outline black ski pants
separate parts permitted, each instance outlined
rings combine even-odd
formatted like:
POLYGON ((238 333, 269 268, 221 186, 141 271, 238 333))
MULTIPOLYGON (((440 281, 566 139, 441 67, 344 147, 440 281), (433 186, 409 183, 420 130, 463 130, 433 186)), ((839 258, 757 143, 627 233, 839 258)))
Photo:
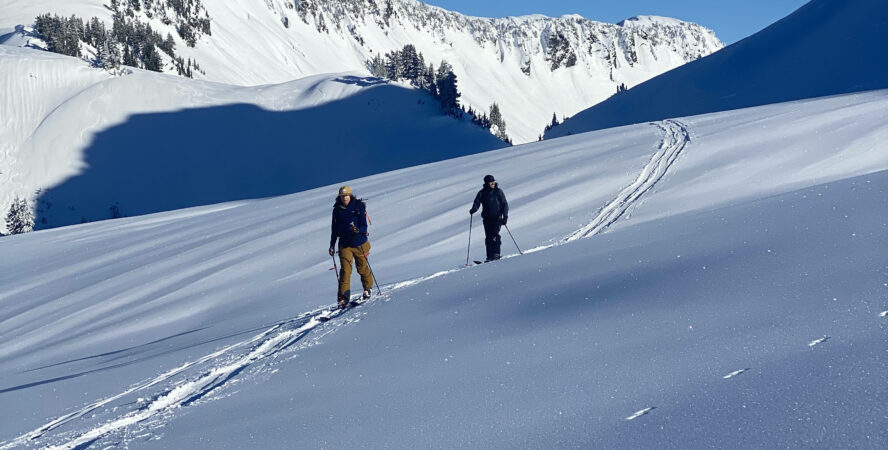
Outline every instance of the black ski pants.
POLYGON ((485 238, 486 254, 487 260, 500 259, 501 243, 501 239, 500 232, 502 224, 501 220, 498 218, 483 218, 483 224, 485 232, 485 238))

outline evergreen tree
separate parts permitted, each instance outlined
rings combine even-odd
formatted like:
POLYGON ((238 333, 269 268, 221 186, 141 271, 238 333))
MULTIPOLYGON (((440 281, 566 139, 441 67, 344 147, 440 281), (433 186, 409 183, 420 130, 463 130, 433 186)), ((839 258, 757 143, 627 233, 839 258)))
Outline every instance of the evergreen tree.
POLYGON ((105 43, 107 46, 110 64, 110 68, 118 68, 122 59, 122 52, 121 54, 119 43, 113 34, 108 34, 105 43))
POLYGON ((412 69, 414 74, 415 79, 412 81, 414 85, 422 89, 428 89, 428 81, 425 76, 425 62, 424 57, 422 53, 418 53, 414 68, 412 69))
POLYGON ((397 81, 401 76, 399 58, 400 60, 400 55, 398 51, 393 51, 386 54, 385 59, 386 78, 397 81))
POLYGON ((138 66, 137 60, 133 54, 130 47, 125 44, 123 52, 123 60, 122 64, 127 66, 136 67, 138 66))
POLYGON ((456 75, 452 70, 452 66, 444 60, 438 68, 436 76, 436 82, 438 90, 438 98, 442 105, 444 111, 452 115, 458 114, 459 104, 458 98, 460 97, 456 75))
POLYGON ((408 44, 404 46, 399 55, 398 61, 400 75, 408 80, 415 85, 420 85, 420 76, 423 69, 423 65, 414 45, 408 44))
POLYGON ((142 50, 144 69, 154 71, 161 72, 162 66, 162 62, 159 54, 156 50, 154 45, 150 43, 146 43, 143 47, 142 50))
POLYGON ((436 72, 433 64, 430 62, 428 67, 425 71, 423 76, 424 80, 423 82, 425 89, 429 91, 433 97, 437 98, 439 93, 436 82, 436 72))
POLYGON ((114 63, 111 58, 111 50, 106 39, 98 50, 97 58, 95 64, 98 67, 105 68, 109 68, 113 67, 114 63))
POLYGON ((375 57, 367 62, 367 67, 371 74, 376 77, 385 78, 387 74, 385 61, 381 54, 377 53, 375 57))
POLYGON ((163 69, 163 54, 167 55, 181 75, 185 72, 179 57, 175 53, 175 41, 169 32, 165 37, 153 29, 150 24, 140 21, 139 15, 134 12, 140 10, 151 17, 156 12, 166 26, 173 24, 168 14, 174 14, 176 29, 189 46, 194 46, 201 33, 210 34, 209 17, 199 0, 110 0, 112 26, 107 28, 103 21, 94 16, 86 21, 73 15, 68 18, 43 13, 35 18, 35 30, 45 42, 48 51, 82 58, 81 48, 85 43, 95 49, 93 64, 99 67, 118 67, 121 62, 126 65, 158 71, 163 69))
POLYGON ((550 124, 546 125, 544 132, 550 130, 556 126, 560 124, 557 118, 556 113, 553 112, 553 115, 552 120, 550 124))
POLYGON ((490 113, 489 117, 492 128, 494 126, 500 128, 504 127, 502 116, 498 105, 495 101, 490 108, 490 113))
POLYGON ((10 234, 19 234, 32 231, 34 226, 34 218, 30 208, 26 200, 21 198, 16 197, 11 206, 6 218, 6 223, 7 229, 10 234))
POLYGON ((499 106, 494 102, 490 108, 490 126, 495 135, 500 139, 506 142, 511 142, 506 132, 506 125, 501 113, 499 106))
POLYGON ((97 49, 101 49, 106 39, 106 30, 103 22, 100 21, 97 17, 93 17, 86 25, 85 36, 85 41, 97 49))
POLYGON ((175 54, 175 42, 171 34, 167 32, 167 35, 165 39, 160 47, 163 51, 171 56, 175 54))
POLYGON ((386 25, 388 25, 391 17, 394 13, 393 4, 392 6, 391 0, 386 0, 385 10, 384 11, 383 16, 383 20, 386 25))

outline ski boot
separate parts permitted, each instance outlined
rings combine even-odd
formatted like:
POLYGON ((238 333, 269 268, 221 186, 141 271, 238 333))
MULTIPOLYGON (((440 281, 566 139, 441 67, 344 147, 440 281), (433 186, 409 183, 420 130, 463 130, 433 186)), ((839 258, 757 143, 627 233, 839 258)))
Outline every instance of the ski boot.
POLYGON ((338 296, 337 300, 338 306, 341 309, 347 309, 349 305, 350 299, 350 294, 347 290, 343 295, 338 296))

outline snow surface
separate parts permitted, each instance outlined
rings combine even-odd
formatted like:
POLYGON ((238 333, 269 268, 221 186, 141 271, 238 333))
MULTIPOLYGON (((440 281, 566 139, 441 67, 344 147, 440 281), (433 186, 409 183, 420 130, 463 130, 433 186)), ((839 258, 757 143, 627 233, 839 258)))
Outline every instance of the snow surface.
POLYGON ((848 1, 812 0, 792 14, 751 36, 705 57, 664 73, 581 112, 546 133, 545 138, 559 137, 594 130, 674 117, 707 113, 793 100, 861 91, 888 88, 888 64, 884 44, 888 39, 888 2, 881 0, 852 0, 848 1))
POLYGON ((38 229, 110 218, 113 205, 121 215, 130 216, 193 206, 292 193, 347 179, 507 146, 484 129, 442 114, 439 103, 425 92, 355 73, 317 75, 277 85, 242 87, 188 79, 135 69, 123 76, 113 76, 74 58, 28 49, 0 46, 0 72, 5 73, 0 89, 0 107, 15 114, 0 120, 0 211, 7 211, 15 196, 37 200, 38 229))
MULTIPOLYGON (((882 112, 888 107, 888 90, 773 105, 599 131, 347 180, 367 200, 371 217, 371 263, 383 292, 370 302, 321 322, 336 293, 326 248, 335 185, 280 197, 222 204, 47 230, 0 239, 0 447, 104 448, 109 446, 183 448, 385 447, 446 448, 700 448, 883 448, 888 444, 885 334, 888 284, 888 154, 880 149, 888 131, 882 112), (485 173, 495 174, 511 203, 509 230, 525 254, 519 255, 505 228, 503 261, 465 268, 469 219, 466 211, 485 173)), ((483 253, 480 225, 475 223, 470 258, 483 253)))

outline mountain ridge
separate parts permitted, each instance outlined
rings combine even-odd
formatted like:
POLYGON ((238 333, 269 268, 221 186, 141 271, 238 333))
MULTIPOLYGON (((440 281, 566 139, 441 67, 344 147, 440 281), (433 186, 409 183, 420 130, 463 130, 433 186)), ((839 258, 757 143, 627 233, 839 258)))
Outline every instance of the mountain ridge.
MULTIPOLYGON (((666 20, 652 16, 642 24, 627 19, 630 26, 604 23, 569 14, 556 18, 538 15, 497 18, 471 17, 412 0, 300 0, 296 2, 278 0, 229 2, 218 0, 203 0, 194 17, 210 19, 209 34, 196 29, 192 48, 173 26, 162 23, 161 15, 171 15, 162 0, 155 0, 132 14, 163 35, 170 33, 175 41, 178 56, 199 62, 203 73, 195 73, 195 78, 240 85, 274 84, 313 74, 362 70, 372 57, 412 44, 435 66, 446 60, 459 78, 463 104, 485 113, 495 101, 500 105, 511 136, 516 144, 536 140, 553 115, 571 115, 612 95, 620 85, 633 86, 655 75, 720 49, 724 45, 706 27, 673 19, 666 20)), ((36 15, 53 11, 54 5, 20 5, 18 9, 0 8, 0 16, 15 23, 0 23, 0 27, 30 23, 36 15)), ((82 2, 84 11, 94 12, 99 0, 82 2)), ((168 59, 163 70, 172 72, 176 69, 168 59)), ((196 20, 186 15, 185 22, 196 20)))
POLYGON ((844 2, 813 0, 765 29, 722 50, 653 78, 575 115, 570 120, 545 133, 547 139, 599 129, 657 120, 861 91, 888 88, 888 60, 877 55, 884 53, 881 43, 888 40, 888 3, 869 0, 859 0, 844 2))

